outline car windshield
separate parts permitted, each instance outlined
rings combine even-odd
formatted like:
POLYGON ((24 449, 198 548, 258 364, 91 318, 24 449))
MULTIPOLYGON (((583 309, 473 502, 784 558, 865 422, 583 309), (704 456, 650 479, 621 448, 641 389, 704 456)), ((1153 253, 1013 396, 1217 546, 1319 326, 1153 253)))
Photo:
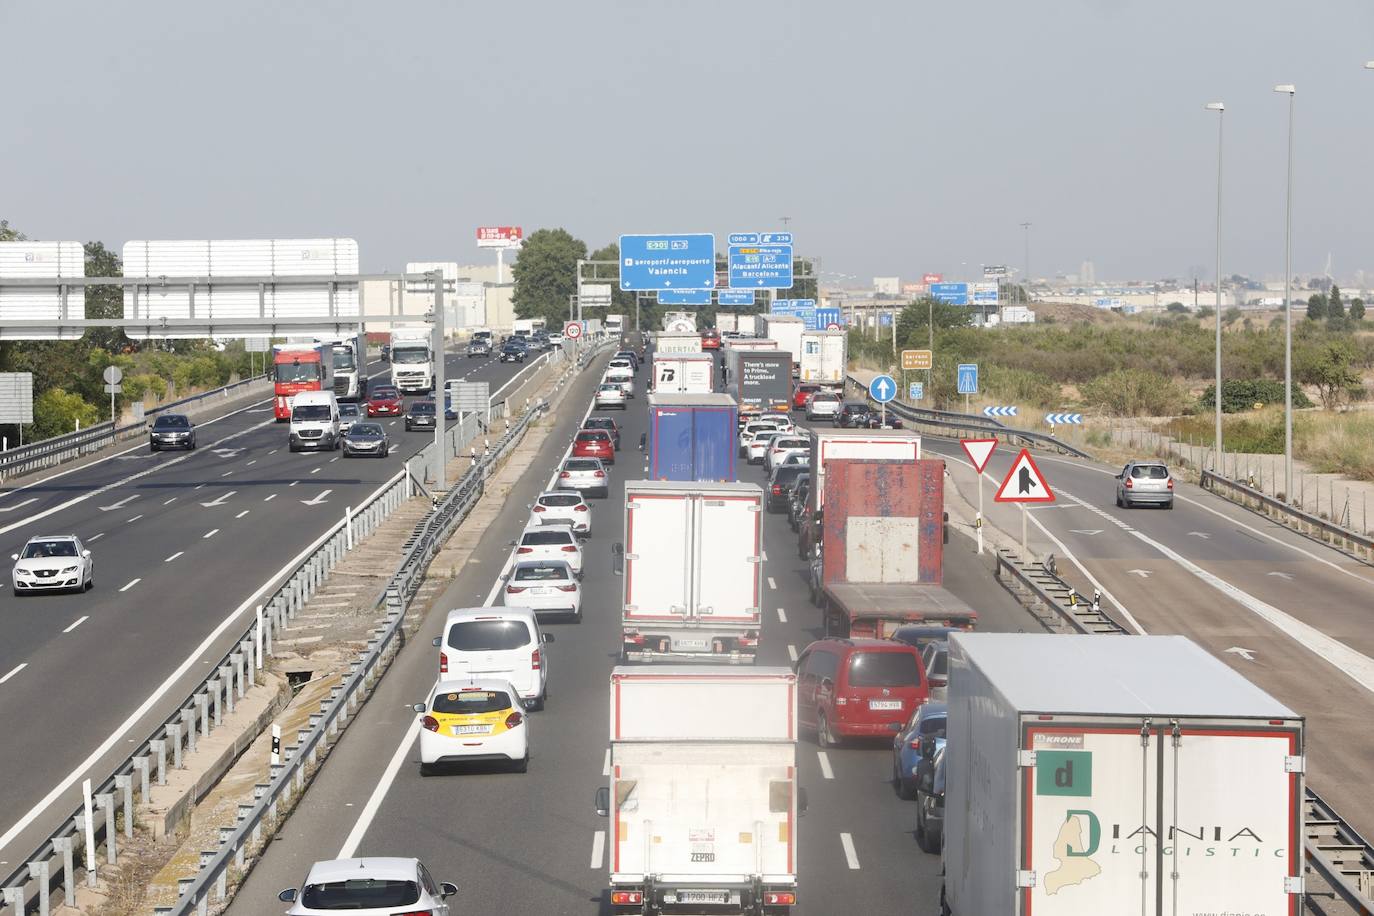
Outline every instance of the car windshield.
POLYGON ((930 658, 930 664, 927 673, 931 675, 943 676, 948 674, 948 655, 946 651, 940 650, 931 653, 930 658))
POLYGON ((419 364, 428 362, 430 358, 430 352, 428 346, 407 344, 402 346, 393 345, 391 353, 391 362, 401 364, 419 364))
POLYGON ((609 430, 615 429, 615 424, 614 420, 610 418, 592 417, 587 420, 584 425, 585 428, 599 428, 609 430))
POLYGON ((531 640, 529 629, 524 621, 493 619, 460 622, 451 627, 448 636, 448 647, 461 651, 497 651, 518 649, 530 644, 531 640))
POLYGON ((565 470, 574 471, 589 471, 600 470, 601 466, 599 460, 595 459, 569 459, 564 466, 565 470))
POLYGON ((332 414, 327 404, 308 404, 294 407, 292 413, 292 420, 313 421, 328 420, 332 414))
POLYGON ((356 363, 353 353, 352 348, 347 346, 335 346, 333 349, 333 368, 336 370, 352 370, 356 367, 356 363))
POLYGON ((883 652, 858 652, 853 655, 849 667, 849 684, 854 687, 908 687, 920 685, 920 676, 918 660, 912 651, 887 651, 883 652))
POLYGON ((304 907, 314 910, 352 910, 385 908, 415 904, 419 899, 419 886, 415 880, 392 880, 365 878, 356 878, 343 881, 314 884, 308 884, 303 891, 301 902, 304 907))
POLYGON ((376 423, 357 423, 350 427, 349 435, 355 437, 379 437, 383 435, 383 431, 381 425, 376 423))
POLYGON ((155 429, 187 429, 190 425, 189 421, 185 416, 177 415, 164 415, 157 418, 154 425, 155 429))
POLYGON ((604 383, 599 386, 599 390, 604 391, 610 391, 619 392, 623 389, 617 384, 609 383, 604 383))
POLYGON ((809 443, 806 439, 787 438, 784 438, 773 441, 773 448, 786 448, 793 449, 800 448, 804 449, 809 447, 809 443))
POLYGON ((341 417, 355 417, 360 416, 360 409, 356 404, 350 403, 341 403, 339 406, 339 412, 341 417))
POLYGON ((546 564, 516 567, 514 578, 517 581, 560 581, 570 578, 567 566, 563 564, 546 564))
POLYGON ((399 391, 392 387, 378 387, 373 390, 372 398, 375 400, 384 400, 395 399, 399 397, 399 391))
POLYGON ((422 414, 433 415, 436 410, 435 403, 431 401, 418 401, 411 404, 410 411, 411 415, 418 415, 422 414))
POLYGON ((439 714, 469 715, 499 712, 512 708, 512 701, 506 692, 498 690, 463 689, 457 692, 436 693, 431 704, 431 711, 439 714))
POLYGON ((572 493, 566 494, 552 494, 539 498, 539 504, 550 507, 569 507, 577 505, 581 503, 582 499, 579 495, 572 493))
POLYGON ((1137 479, 1166 479, 1169 475, 1167 468, 1161 465, 1137 465, 1133 466, 1131 476, 1137 479))
POLYGON ((77 556, 76 547, 72 541, 47 541, 31 542, 26 545, 21 555, 22 559, 57 557, 73 557, 77 556))
POLYGON ((774 474, 773 483, 791 486, 801 474, 803 470, 802 466, 788 465, 777 468, 774 474))
POLYGON ((275 364, 275 377, 277 382, 298 382, 315 381, 320 378, 319 363, 313 362, 287 362, 275 364))
POLYGON ((838 396, 833 393, 819 391, 812 396, 813 403, 822 401, 826 401, 838 403, 840 399, 838 396))
POLYGON ((576 440, 579 442, 605 442, 609 441, 609 434, 604 431, 585 431, 577 434, 576 440))
POLYGON ((565 530, 542 530, 525 531, 521 541, 521 546, 565 545, 573 542, 573 537, 571 533, 565 530))

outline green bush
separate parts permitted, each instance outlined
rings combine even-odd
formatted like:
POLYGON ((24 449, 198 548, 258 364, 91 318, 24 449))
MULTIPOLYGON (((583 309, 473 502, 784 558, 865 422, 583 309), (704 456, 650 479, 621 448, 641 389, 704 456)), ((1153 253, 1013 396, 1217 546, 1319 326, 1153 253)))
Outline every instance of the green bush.
POLYGON ((1113 370, 1082 386, 1081 391, 1086 402, 1104 413, 1119 416, 1144 415, 1149 416, 1172 416, 1181 413, 1186 400, 1185 393, 1175 381, 1157 372, 1133 368, 1113 370))
POLYGON ((52 388, 38 395, 34 402, 34 419, 30 435, 34 441, 75 431, 78 420, 83 429, 99 422, 100 413, 97 408, 80 397, 61 388, 52 388))
POLYGON ((1007 369, 990 365, 986 371, 985 387, 987 393, 1008 403, 1032 405, 1039 407, 1056 406, 1062 399, 1060 384, 1042 373, 1029 370, 1013 368, 1007 369))
MULTIPOLYGON (((1222 388, 1222 413, 1237 413, 1253 411, 1256 403, 1264 405, 1283 404, 1285 400, 1284 382, 1272 379, 1225 379, 1222 388)), ((1200 408, 1214 409, 1215 384, 1207 386, 1199 401, 1200 408)), ((1299 387, 1293 389, 1293 403, 1295 408, 1308 408, 1314 405, 1299 387)))

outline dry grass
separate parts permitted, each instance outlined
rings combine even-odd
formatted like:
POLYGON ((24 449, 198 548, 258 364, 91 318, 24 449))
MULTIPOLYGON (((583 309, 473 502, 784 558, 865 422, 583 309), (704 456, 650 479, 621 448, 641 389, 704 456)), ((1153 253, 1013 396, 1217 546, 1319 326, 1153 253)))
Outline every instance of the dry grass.
MULTIPOLYGON (((1362 410, 1340 413, 1313 410, 1296 413, 1294 424, 1294 456, 1319 473, 1335 473, 1355 480, 1374 480, 1374 414, 1362 410)), ((1275 407, 1241 415, 1229 415, 1223 418, 1223 435, 1227 451, 1257 454, 1282 454, 1284 445, 1283 412, 1275 407)), ((1213 443, 1213 420, 1209 414, 1175 419, 1166 424, 1161 431, 1178 439, 1209 446, 1213 443)))

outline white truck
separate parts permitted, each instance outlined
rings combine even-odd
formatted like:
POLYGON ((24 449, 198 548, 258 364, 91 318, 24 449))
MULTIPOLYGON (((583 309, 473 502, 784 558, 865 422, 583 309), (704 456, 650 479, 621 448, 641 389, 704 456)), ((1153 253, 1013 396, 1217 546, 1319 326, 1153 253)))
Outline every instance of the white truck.
POLYGON ((954 916, 1102 916, 1106 914, 1295 914, 1303 910, 1304 719, 1185 637, 956 633, 950 637, 947 741, 942 762, 945 790, 928 809, 943 825, 942 913, 954 916))
POLYGON ((652 364, 651 390, 656 393, 709 393, 713 391, 715 361, 713 355, 705 353, 666 353, 655 351, 652 364))
POLYGON ((431 329, 427 326, 396 326, 391 330, 390 356, 392 384, 403 393, 428 393, 434 390, 435 371, 431 329))
POLYGON ((533 335, 535 331, 545 329, 546 322, 543 318, 525 319, 520 319, 516 318, 513 323, 512 334, 517 337, 529 337, 533 335))
POLYGON ((698 334, 697 319, 696 314, 692 312, 674 311, 672 312, 665 312, 662 318, 662 328, 664 332, 676 334, 698 334))
POLYGON ((333 389, 338 400, 351 401, 365 400, 367 396, 367 375, 365 369, 365 338, 361 335, 356 337, 338 338, 317 341, 330 349, 332 356, 333 380, 333 389))
POLYGON ((726 482, 631 481, 625 484, 625 543, 614 545, 617 572, 623 573, 622 658, 627 661, 668 659, 753 664, 757 652, 761 627, 762 541, 763 492, 757 484, 726 482))
POLYGON ((737 316, 736 330, 743 336, 761 336, 759 329, 759 314, 741 314, 737 316))
POLYGON ((719 311, 716 315, 716 329, 723 334, 727 332, 737 332, 739 329, 739 320, 740 316, 736 313, 731 312, 719 311))
POLYGON ((797 676, 788 668, 764 667, 735 671, 687 666, 664 666, 655 668, 615 667, 610 678, 610 784, 596 790, 596 813, 609 818, 609 895, 612 914, 655 914, 663 912, 781 915, 797 904, 798 817, 806 809, 805 792, 797 785, 796 736, 797 676))
POLYGON ((845 331, 820 330, 816 331, 804 331, 801 338, 801 352, 798 378, 800 382, 818 384, 833 387, 843 387, 848 362, 847 349, 848 336, 845 331))
POLYGON ((760 335, 776 342, 778 349, 791 353, 794 365, 799 363, 802 351, 802 336, 805 329, 805 323, 801 318, 789 315, 769 315, 759 315, 760 335))
POLYGON ((620 314, 606 314, 604 321, 604 328, 608 337, 613 339, 619 337, 625 332, 625 316, 620 314))
POLYGON ((654 349, 656 353, 699 353, 703 352, 701 337, 696 332, 690 333, 660 332, 654 336, 654 349))

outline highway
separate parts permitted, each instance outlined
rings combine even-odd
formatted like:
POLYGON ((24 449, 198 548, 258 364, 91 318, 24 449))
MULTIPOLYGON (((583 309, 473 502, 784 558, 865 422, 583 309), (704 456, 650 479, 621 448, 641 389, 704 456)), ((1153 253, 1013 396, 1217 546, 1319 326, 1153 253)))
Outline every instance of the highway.
MULTIPOLYGON (((432 431, 405 433, 402 419, 385 420, 394 450, 385 460, 343 460, 340 453, 289 453, 286 425, 274 422, 269 399, 197 423, 197 451, 149 453, 146 442, 106 459, 0 489, 0 533, 12 554, 32 535, 75 532, 94 552, 96 586, 90 593, 12 597, 6 587, 0 623, 0 720, 6 734, 24 737, 0 743, 0 807, 7 813, 0 825, 0 872, 18 866, 80 802, 80 781, 88 776, 98 783, 179 704, 241 633, 262 587, 343 515, 346 507, 360 502, 434 438, 432 431)), ((448 355, 447 377, 490 382, 493 393, 523 366, 448 355)), ((374 362, 367 368, 373 379, 388 375, 388 365, 374 362)))
MULTIPOLYGON (((551 689, 546 710, 531 715, 532 760, 526 775, 488 768, 420 778, 415 716, 406 706, 424 699, 438 672, 432 641, 444 618, 437 609, 402 653, 235 898, 230 912, 247 916, 286 909, 274 900, 279 889, 296 885, 312 862, 342 855, 414 855, 426 862, 438 880, 454 881, 461 891, 450 903, 457 912, 580 914, 610 912, 604 899, 606 823, 592 811, 593 792, 606 781, 608 679, 620 651, 621 580, 612 573, 610 545, 623 539, 623 483, 644 476, 638 441, 648 424, 643 392, 649 370, 642 368, 635 382, 640 393, 625 412, 605 412, 621 421, 623 449, 613 470, 610 498, 593 501, 593 532, 585 547, 582 623, 548 625, 557 642, 547 647, 551 689)), ((799 743, 802 785, 808 789, 810 808, 799 824, 801 913, 909 912, 938 899, 939 857, 920 853, 914 839, 914 803, 899 800, 891 787, 891 745, 883 742, 820 752, 811 738, 799 743)), ((509 543, 527 523, 529 503, 546 487, 587 411, 597 374, 589 372, 578 379, 556 414, 554 431, 504 506, 471 562, 435 604, 442 610, 491 602, 510 554, 509 543)), ((786 666, 820 631, 819 611, 809 602, 805 571, 785 515, 766 515, 764 572, 768 595, 759 663, 786 666)), ((955 537, 946 554, 946 585, 979 610, 984 630, 1013 631, 1039 627, 978 564, 968 538, 955 537)), ((763 483, 762 469, 742 465, 741 480, 763 483)))

